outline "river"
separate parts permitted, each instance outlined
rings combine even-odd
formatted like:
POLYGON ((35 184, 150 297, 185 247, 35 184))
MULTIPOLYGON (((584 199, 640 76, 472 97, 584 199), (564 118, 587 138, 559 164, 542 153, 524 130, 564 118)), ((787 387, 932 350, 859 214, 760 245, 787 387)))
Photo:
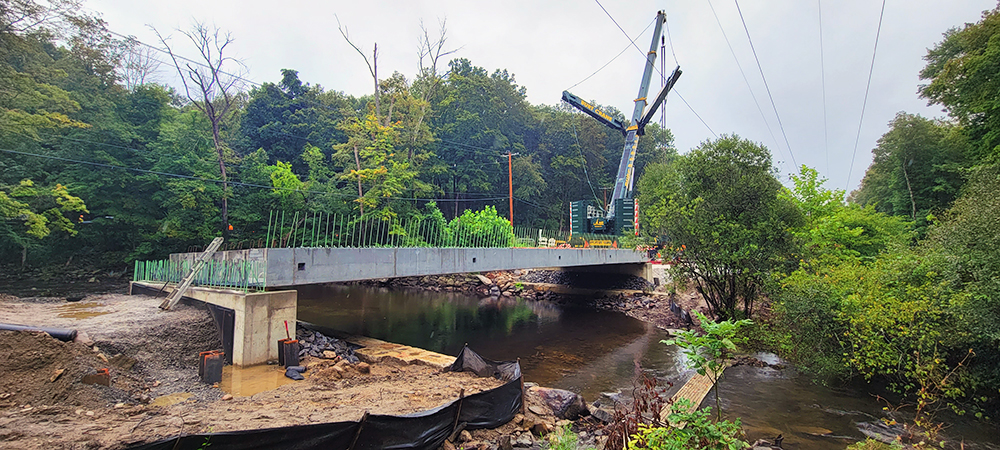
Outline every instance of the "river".
MULTIPOLYGON (((576 391, 591 403, 604 393, 631 392, 636 363, 663 382, 674 382, 676 390, 690 374, 676 348, 659 343, 668 335, 650 325, 617 312, 595 310, 584 306, 569 306, 534 300, 475 298, 467 294, 334 285, 298 287, 298 319, 322 326, 451 355, 457 354, 465 344, 485 357, 496 360, 520 360, 526 382, 576 391)), ((728 369, 720 387, 720 399, 727 416, 740 417, 751 440, 783 433, 785 449, 843 450, 851 441, 864 438, 856 423, 874 421, 884 416, 881 403, 859 389, 821 387, 792 368, 781 370, 741 366, 728 369)), ((995 426, 952 416, 946 435, 953 440, 965 439, 966 448, 1000 449, 1000 435, 995 426)), ((711 392, 704 405, 715 405, 711 392)), ((774 355, 757 355, 765 360, 774 355)))

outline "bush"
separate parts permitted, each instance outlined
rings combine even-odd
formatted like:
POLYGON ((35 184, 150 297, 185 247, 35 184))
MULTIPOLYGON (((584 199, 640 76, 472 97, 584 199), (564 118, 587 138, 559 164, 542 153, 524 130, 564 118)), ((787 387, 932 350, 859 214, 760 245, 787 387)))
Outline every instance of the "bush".
POLYGON ((750 448, 749 444, 741 438, 743 434, 739 420, 714 422, 710 421, 711 407, 689 412, 693 404, 687 399, 682 399, 672 405, 668 418, 669 426, 665 427, 642 425, 629 442, 627 449, 632 450, 646 449, 655 450, 736 450, 750 448))

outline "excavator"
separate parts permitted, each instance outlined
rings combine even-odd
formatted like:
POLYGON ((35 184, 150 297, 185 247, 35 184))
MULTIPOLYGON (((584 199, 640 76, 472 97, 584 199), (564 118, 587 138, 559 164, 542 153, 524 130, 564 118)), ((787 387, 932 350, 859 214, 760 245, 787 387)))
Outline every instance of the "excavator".
MULTIPOLYGON (((653 101, 647 102, 647 95, 656 57, 656 43, 661 39, 662 27, 666 19, 665 12, 659 11, 656 18, 652 42, 646 58, 646 62, 634 108, 631 121, 627 123, 619 119, 614 118, 594 105, 567 91, 562 91, 562 99, 571 105, 609 127, 622 133, 625 140, 620 163, 612 196, 606 209, 588 200, 570 202, 570 241, 578 241, 572 236, 583 234, 593 234, 613 236, 620 236, 632 233, 638 235, 639 206, 633 197, 634 187, 634 165, 639 136, 644 135, 645 128, 682 73, 679 66, 674 69, 653 101)), ((592 243, 612 245, 612 239, 597 239, 592 243)), ((583 245, 590 246, 585 240, 583 245)))

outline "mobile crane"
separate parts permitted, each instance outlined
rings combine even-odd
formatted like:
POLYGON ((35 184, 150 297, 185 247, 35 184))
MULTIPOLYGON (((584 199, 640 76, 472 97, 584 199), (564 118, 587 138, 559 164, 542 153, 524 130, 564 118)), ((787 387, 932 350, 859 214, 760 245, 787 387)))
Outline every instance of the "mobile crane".
POLYGON ((646 63, 635 104, 631 121, 627 123, 612 117, 592 104, 567 91, 563 91, 561 99, 607 126, 622 133, 625 139, 624 146, 613 193, 606 211, 587 200, 570 202, 570 235, 572 240, 573 234, 590 233, 620 236, 630 232, 638 235, 638 206, 633 197, 634 185, 634 164, 639 136, 643 135, 646 126, 682 73, 679 66, 675 68, 652 103, 647 102, 647 95, 656 57, 656 45, 660 38, 666 17, 664 11, 658 11, 656 19, 652 42, 646 59, 646 63))

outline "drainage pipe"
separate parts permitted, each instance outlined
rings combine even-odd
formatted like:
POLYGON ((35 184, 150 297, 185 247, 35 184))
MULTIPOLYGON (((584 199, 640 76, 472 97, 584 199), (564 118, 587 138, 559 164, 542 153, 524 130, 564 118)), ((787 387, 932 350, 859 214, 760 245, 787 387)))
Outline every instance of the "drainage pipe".
POLYGON ((57 328, 30 326, 0 323, 0 331, 41 331, 46 333, 55 338, 65 342, 73 341, 77 335, 77 330, 73 329, 57 328))

